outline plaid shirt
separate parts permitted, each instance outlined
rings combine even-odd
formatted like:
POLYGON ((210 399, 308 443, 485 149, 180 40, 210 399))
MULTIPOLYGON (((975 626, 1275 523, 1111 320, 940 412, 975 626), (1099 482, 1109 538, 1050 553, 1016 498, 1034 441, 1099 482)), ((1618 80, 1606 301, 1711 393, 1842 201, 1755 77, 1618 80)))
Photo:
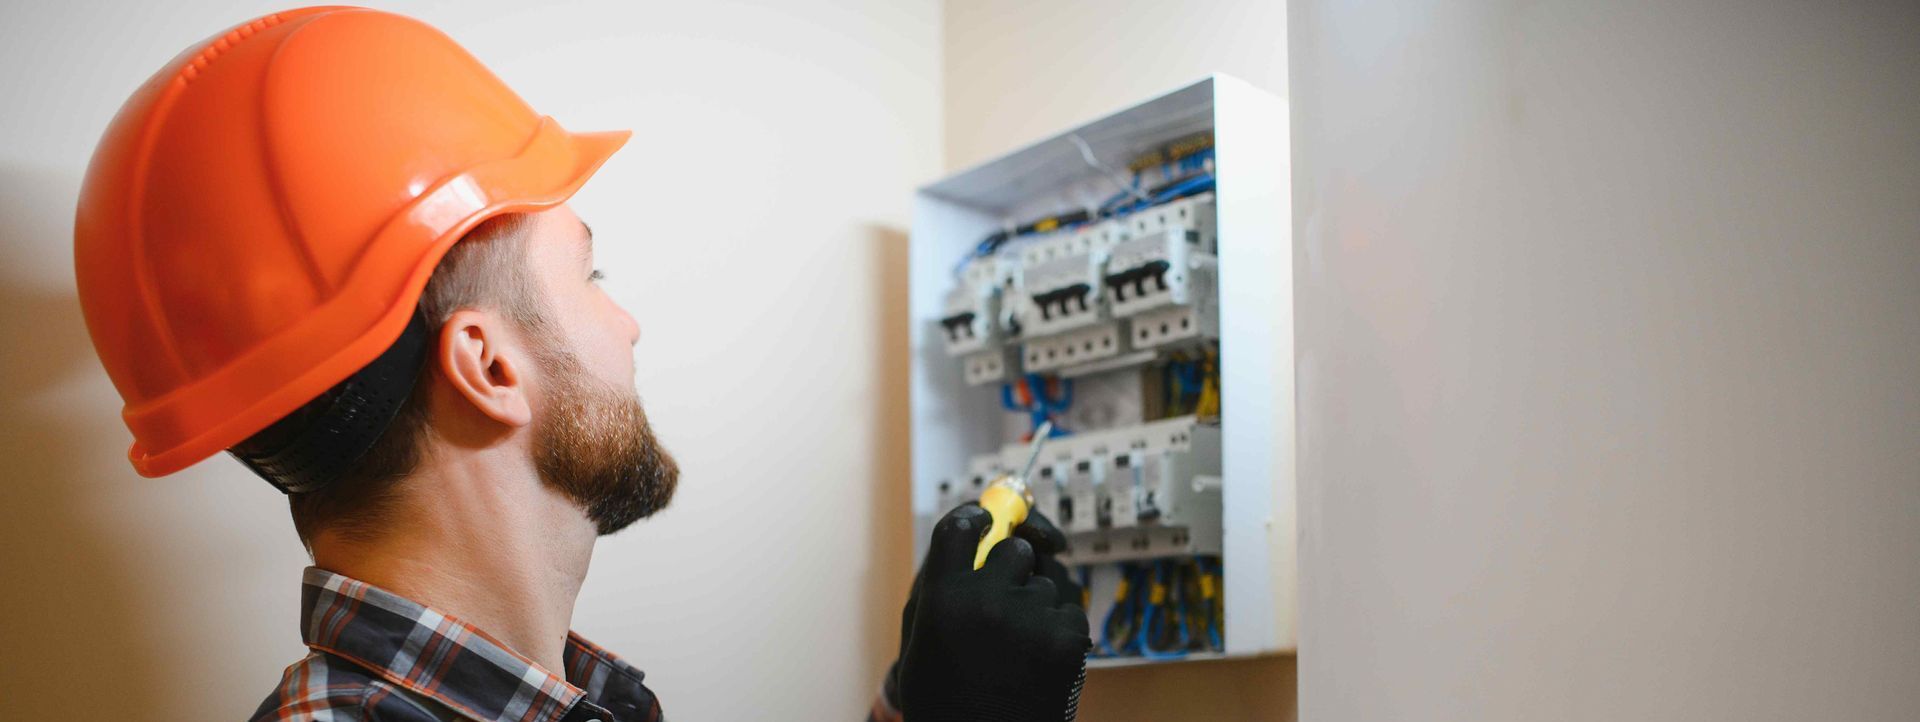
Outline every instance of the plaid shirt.
MULTIPOLYGON (((302 597, 303 640, 312 652, 286 670, 280 683, 251 718, 257 722, 297 722, 347 720, 417 721, 470 720, 533 722, 657 722, 663 718, 657 699, 643 683, 644 673, 577 635, 570 634, 563 655, 568 677, 560 679, 464 622, 374 586, 311 566, 304 574, 302 597)), ((868 722, 902 722, 884 692, 873 702, 868 722)))
POLYGON ((396 721, 481 720, 503 722, 655 722, 663 718, 656 697, 643 683, 643 672, 578 636, 570 634, 564 651, 565 679, 559 678, 464 622, 381 589, 338 574, 311 567, 304 574, 302 599, 303 639, 312 652, 286 670, 280 684, 253 715, 255 721, 387 720, 396 721))

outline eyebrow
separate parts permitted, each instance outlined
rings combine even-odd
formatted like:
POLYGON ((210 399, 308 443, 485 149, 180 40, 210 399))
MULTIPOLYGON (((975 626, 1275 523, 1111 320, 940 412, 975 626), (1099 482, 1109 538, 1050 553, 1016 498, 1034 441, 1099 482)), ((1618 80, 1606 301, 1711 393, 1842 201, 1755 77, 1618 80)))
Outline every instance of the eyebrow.
POLYGON ((590 226, 583 220, 579 222, 586 235, 587 242, 583 250, 582 259, 590 265, 593 254, 593 239, 594 235, 590 226))

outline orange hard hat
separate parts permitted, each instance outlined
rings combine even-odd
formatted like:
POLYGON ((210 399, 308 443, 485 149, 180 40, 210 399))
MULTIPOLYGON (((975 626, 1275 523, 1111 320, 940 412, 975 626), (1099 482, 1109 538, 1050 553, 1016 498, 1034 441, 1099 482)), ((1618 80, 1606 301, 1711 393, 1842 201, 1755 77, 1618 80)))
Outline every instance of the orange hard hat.
POLYGON ((123 418, 134 436, 128 458, 142 476, 167 475, 232 446, 288 415, 380 356, 408 326, 425 283, 448 247, 487 217, 560 205, 628 138, 629 132, 571 133, 535 111, 453 40, 426 24, 391 13, 348 7, 313 7, 272 14, 235 28, 179 55, 135 92, 108 127, 88 169, 76 212, 75 257, 79 297, 95 348, 124 402, 123 418))

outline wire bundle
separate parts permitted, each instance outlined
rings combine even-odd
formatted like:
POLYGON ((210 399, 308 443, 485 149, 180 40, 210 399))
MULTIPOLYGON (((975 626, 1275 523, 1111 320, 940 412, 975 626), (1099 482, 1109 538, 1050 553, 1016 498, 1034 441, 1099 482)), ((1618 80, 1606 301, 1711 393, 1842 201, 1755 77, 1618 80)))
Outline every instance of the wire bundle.
POLYGON ((1143 600, 1140 593, 1144 589, 1148 567, 1131 563, 1121 563, 1120 568, 1120 579, 1113 602, 1102 624, 1102 636, 1099 646, 1099 656, 1109 657, 1138 654, 1140 650, 1139 632, 1143 614, 1143 600))
POLYGON ((1136 656, 1159 660, 1178 659, 1197 651, 1223 651, 1223 600, 1220 594, 1221 565, 1218 557, 1201 556, 1188 559, 1165 559, 1142 563, 1122 563, 1114 600, 1103 620, 1097 657, 1136 656))
MULTIPOLYGON (((1212 167, 1214 156, 1210 134, 1204 146, 1196 146, 1184 154, 1175 154, 1159 164, 1162 178, 1172 178, 1150 190, 1142 190, 1140 170, 1153 165, 1139 166, 1132 175, 1131 182, 1090 212, 1084 209, 1059 213, 995 232, 981 241, 955 265, 954 272, 956 276, 974 259, 991 257, 1009 242, 1028 236, 1072 229, 1097 221, 1123 217, 1140 210, 1213 190, 1216 184, 1212 167)), ((1115 184, 1121 184, 1121 178, 1115 178, 1115 184)))
POLYGON ((1186 656, 1192 641, 1186 621, 1189 601, 1181 583, 1186 565, 1178 565, 1171 561, 1161 560, 1152 564, 1152 578, 1145 607, 1144 636, 1141 646, 1141 655, 1151 659, 1177 659, 1186 656))
POLYGON ((1067 435, 1059 417, 1071 406, 1073 399, 1073 380, 1033 373, 1028 373, 1016 382, 1001 385, 1001 406, 1008 411, 1029 413, 1031 424, 1029 432, 1022 437, 1022 441, 1029 441, 1044 422, 1053 421, 1049 437, 1067 435))
POLYGON ((1140 176, 1137 172, 1133 178, 1133 185, 1103 202, 1097 212, 1100 218, 1119 218, 1144 209, 1213 190, 1216 184, 1212 168, 1213 152, 1210 148, 1162 166, 1163 177, 1175 178, 1143 193, 1139 189, 1140 176))
POLYGON ((1220 401, 1217 351, 1209 347, 1194 353, 1182 352, 1173 354, 1170 361, 1161 368, 1162 407, 1167 417, 1193 414, 1204 420, 1217 420, 1220 413, 1220 401))

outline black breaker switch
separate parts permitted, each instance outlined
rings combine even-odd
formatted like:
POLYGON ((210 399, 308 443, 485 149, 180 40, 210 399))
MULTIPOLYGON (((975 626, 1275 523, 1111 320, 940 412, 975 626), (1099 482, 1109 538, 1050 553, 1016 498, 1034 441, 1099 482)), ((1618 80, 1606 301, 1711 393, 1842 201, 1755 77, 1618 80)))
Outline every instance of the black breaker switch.
POLYGON ((1146 285, 1148 280, 1152 280, 1161 292, 1168 289, 1165 276, 1171 265, 1167 260, 1155 260, 1127 270, 1105 276, 1104 281, 1113 291, 1116 301, 1125 301, 1127 297, 1127 286, 1133 286, 1135 297, 1145 296, 1148 292, 1146 285))
POLYGON ((969 311, 943 318, 940 322, 944 329, 950 341, 956 342, 974 337, 973 322, 977 315, 973 312, 969 311))
POLYGON ((1064 317, 1071 314, 1073 305, 1077 305, 1079 310, 1083 312, 1090 310, 1088 297, 1093 289, 1086 283, 1079 283, 1032 296, 1032 300, 1041 310, 1043 319, 1050 320, 1054 318, 1053 309, 1057 304, 1060 316, 1064 317))

